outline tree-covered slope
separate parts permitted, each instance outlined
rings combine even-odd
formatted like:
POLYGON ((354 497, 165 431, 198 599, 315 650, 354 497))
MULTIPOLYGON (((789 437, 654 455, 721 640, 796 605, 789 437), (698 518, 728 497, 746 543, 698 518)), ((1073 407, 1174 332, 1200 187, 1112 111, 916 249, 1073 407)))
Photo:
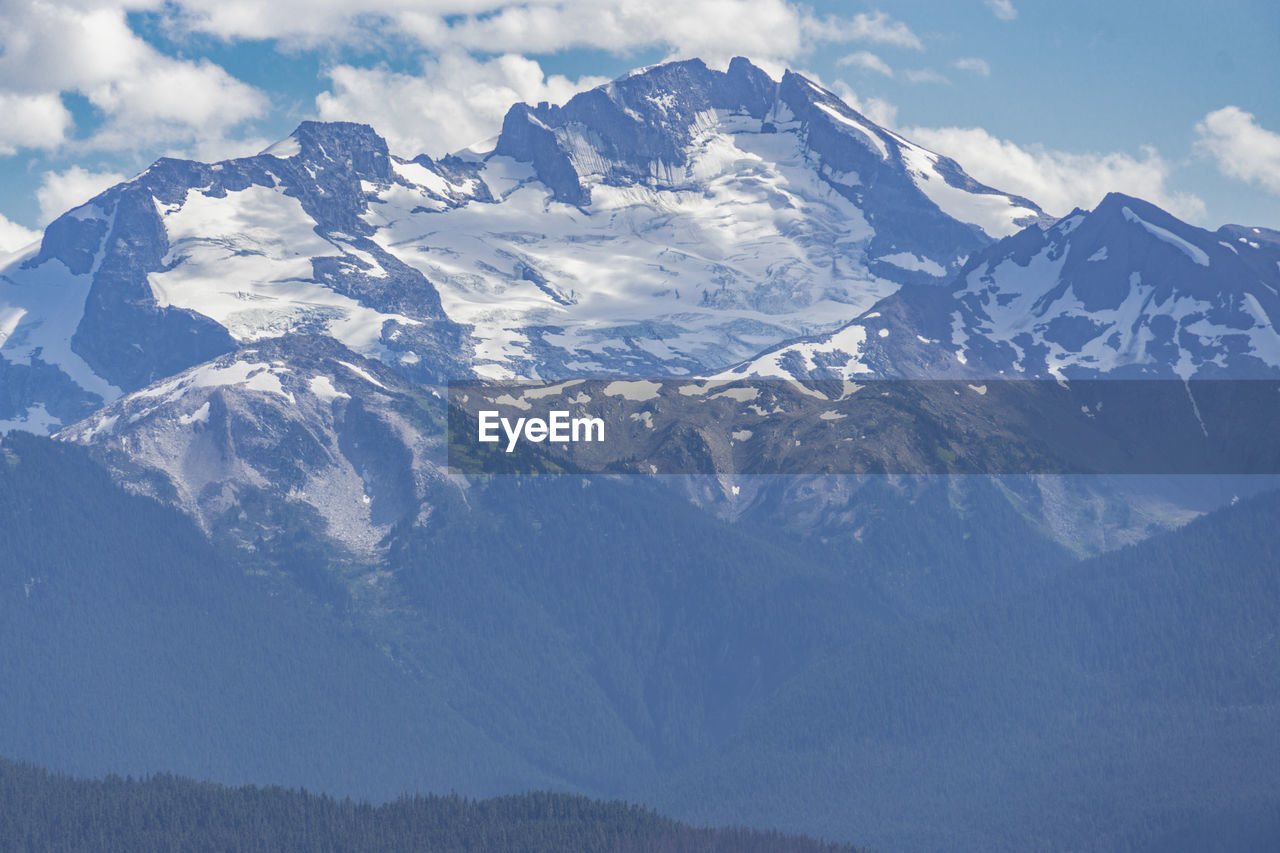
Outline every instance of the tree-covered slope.
MULTIPOLYGON (((0 752, 80 774, 172 771, 227 782, 279 783, 378 799, 406 790, 479 794, 551 788, 651 802, 680 819, 804 830, 893 850, 1266 850, 1277 838, 1280 780, 1274 735, 1279 724, 1280 496, 1249 499, 1176 532, 1077 564, 1026 524, 991 482, 975 478, 920 491, 864 491, 858 505, 873 526, 826 542, 779 532, 760 517, 737 524, 714 518, 645 478, 492 477, 433 493, 429 510, 396 526, 378 573, 378 608, 335 607, 303 585, 247 574, 259 561, 228 562, 182 514, 123 492, 81 450, 11 435, 0 470, 0 752)), ((327 553, 319 547, 302 555, 324 576, 327 553)))
POLYGON ((601 802, 575 795, 531 793, 478 801, 454 795, 405 796, 380 806, 280 788, 230 788, 169 775, 138 779, 75 779, 0 758, 0 848, 13 853, 59 850, 143 853, 178 850, 265 851, 279 852, 357 851, 361 853, 499 851, 510 853, 777 853, 855 853, 852 847, 752 830, 695 828, 623 802, 601 802))
POLYGON ((1280 755, 1274 735, 1280 724, 1280 531, 1280 494, 1271 493, 1209 515, 1176 532, 1079 564, 1038 587, 927 620, 890 626, 841 649, 795 678, 755 709, 731 743, 674 777, 654 800, 696 819, 745 820, 861 839, 884 849, 937 850, 1260 851, 1280 848, 1280 755))
POLYGON ((226 781, 270 781, 373 796, 389 796, 407 788, 487 793, 553 781, 495 744, 367 640, 295 595, 273 594, 219 557, 187 517, 147 499, 127 495, 80 449, 14 433, 0 447, 0 751, 62 770, 81 773, 175 771, 226 781))

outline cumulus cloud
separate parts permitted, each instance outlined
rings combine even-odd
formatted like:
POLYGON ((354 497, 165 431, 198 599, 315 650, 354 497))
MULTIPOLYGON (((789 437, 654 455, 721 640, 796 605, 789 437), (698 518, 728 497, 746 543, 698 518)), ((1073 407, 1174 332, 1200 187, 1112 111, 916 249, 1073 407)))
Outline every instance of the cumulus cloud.
POLYGON ((58 96, 52 93, 44 93, 31 95, 0 92, 0 114, 5 118, 0 124, 0 155, 10 155, 23 148, 46 149, 57 147, 64 141, 72 124, 72 117, 58 96))
MULTIPOLYGON (((860 13, 845 22, 832 18, 825 19, 820 23, 823 27, 835 28, 825 36, 826 40, 841 41, 865 41, 919 50, 923 50, 923 44, 917 35, 904 23, 893 19, 882 11, 869 14, 860 13)), ((809 27, 819 22, 809 17, 809 27)))
POLYGON ((860 97, 844 80, 836 80, 831 89, 847 104, 867 118, 881 126, 893 130, 897 125, 897 107, 889 101, 873 97, 860 97))
POLYGON ((654 0, 641 4, 625 0, 563 0, 520 4, 495 4, 490 13, 467 15, 452 21, 432 12, 414 11, 397 15, 398 29, 431 49, 457 48, 488 52, 544 53, 573 48, 596 48, 620 53, 648 48, 665 48, 671 58, 698 56, 716 64, 738 54, 773 60, 797 57, 821 43, 860 41, 920 49, 921 41, 906 25, 882 13, 819 17, 787 0, 654 0))
POLYGON ((353 120, 369 123, 387 137, 391 149, 406 157, 426 152, 433 157, 468 145, 497 133, 507 109, 516 101, 562 103, 577 92, 605 82, 604 78, 584 77, 574 81, 559 75, 546 76, 538 62, 518 55, 505 55, 483 62, 463 53, 453 52, 424 63, 419 74, 413 75, 386 70, 338 66, 329 71, 333 89, 317 97, 317 110, 324 120, 353 120))
POLYGON ((26 247, 40 238, 40 232, 25 227, 12 221, 0 214, 0 253, 14 252, 26 247))
POLYGON ((842 66, 852 66, 877 73, 889 77, 893 77, 894 73, 892 69, 885 61, 875 54, 867 51, 857 51, 838 60, 837 65, 842 66))
POLYGON ((255 0, 178 0, 167 6, 172 26, 229 39, 280 39, 305 45, 321 42, 364 40, 371 32, 383 37, 406 38, 432 50, 464 50, 485 53, 546 53, 575 48, 593 48, 624 53, 653 47, 669 50, 672 56, 701 56, 716 63, 738 53, 768 59, 791 58, 820 43, 858 41, 921 49, 921 40, 907 25, 880 11, 849 16, 821 16, 790 0, 618 0, 529 0, 513 3, 508 0, 277 0, 269 5, 255 0))
POLYGON ((822 18, 788 0, 654 0, 641 4, 624 0, 560 0, 517 4, 476 2, 465 12, 447 4, 425 3, 392 12, 399 34, 436 51, 418 74, 341 64, 329 71, 331 90, 316 98, 322 119, 352 118, 368 122, 386 134, 396 150, 436 154, 461 147, 496 132, 507 109, 516 101, 565 101, 576 92, 605 81, 601 78, 545 77, 539 64, 519 54, 587 47, 623 53, 656 48, 666 51, 669 58, 697 56, 721 66, 733 55, 748 55, 772 73, 780 72, 787 60, 806 53, 819 43, 861 41, 919 50, 921 41, 906 25, 881 12, 822 18), (504 53, 495 59, 479 60, 467 52, 504 53), (460 15, 446 20, 445 9, 460 15))
POLYGON ((1018 12, 1010 0, 985 0, 985 3, 988 7, 999 20, 1010 21, 1016 19, 1018 12))
POLYGON ((269 102, 264 94, 234 78, 220 67, 208 61, 184 62, 155 55, 134 74, 102 83, 87 92, 90 101, 111 118, 92 138, 96 148, 126 148, 134 146, 140 138, 152 143, 177 140, 196 142, 222 137, 231 129, 266 112, 269 102))
POLYGON ((989 77, 991 73, 991 69, 989 63, 983 59, 976 57, 965 57, 956 60, 952 66, 958 70, 972 72, 984 77, 989 77))
POLYGON ((901 131, 909 138, 937 152, 953 158, 974 178, 993 187, 1032 199, 1053 215, 1063 215, 1075 207, 1092 209, 1108 191, 1117 191, 1146 199, 1187 220, 1203 221, 1206 211, 1204 202, 1195 195, 1174 190, 1168 185, 1174 166, 1153 148, 1144 148, 1140 157, 1121 152, 1086 154, 1057 151, 1039 145, 1023 146, 997 138, 983 128, 908 128, 901 131))
POLYGON ((73 166, 61 172, 52 171, 44 173, 41 183, 36 193, 42 223, 48 223, 63 213, 79 206, 109 187, 126 180, 126 176, 112 172, 91 172, 79 166, 73 166))
POLYGON ((1254 115, 1235 106, 1227 106, 1209 113, 1196 127, 1198 150, 1212 157, 1221 173, 1227 176, 1256 185, 1270 193, 1280 195, 1280 134, 1263 128, 1258 124, 1254 115))
POLYGON ((717 65, 738 54, 753 56, 773 70, 823 44, 860 42, 920 50, 923 42, 906 24, 881 11, 824 16, 794 0, 496 0, 146 0, 3 0, 0 4, 0 109, 14 119, 0 129, 0 155, 26 148, 53 148, 75 138, 73 117, 60 100, 65 93, 79 93, 103 115, 88 137, 75 140, 76 150, 164 149, 184 153, 231 149, 249 125, 272 108, 267 95, 208 59, 186 59, 165 54, 131 29, 129 13, 155 13, 170 35, 207 34, 226 41, 274 40, 285 49, 351 45, 428 50, 434 58, 419 76, 343 63, 330 70, 332 89, 319 101, 326 114, 387 114, 404 127, 416 123, 400 111, 355 103, 355 92, 393 92, 457 118, 459 100, 446 93, 416 93, 411 83, 456 85, 484 101, 475 117, 458 117, 459 132, 413 130, 400 136, 425 141, 456 140, 490 122, 496 109, 486 99, 502 96, 559 98, 579 85, 517 67, 510 55, 588 48, 618 53, 659 50, 670 58, 700 56, 717 65), (457 59, 469 53, 501 59, 486 61, 457 59))
POLYGON ((257 0, 178 0, 165 6, 169 24, 174 30, 207 34, 226 41, 279 39, 295 50, 325 43, 342 43, 365 37, 372 28, 390 23, 395 14, 421 8, 454 9, 454 14, 463 14, 486 4, 461 2, 451 3, 405 0, 274 0, 268 3, 257 0))
POLYGON ((129 6, 104 0, 53 3, 48 0, 8 0, 0 5, 0 106, 13 102, 25 107, 28 139, 12 141, 13 123, 0 133, 0 146, 52 147, 66 140, 72 120, 61 101, 61 93, 79 93, 103 114, 104 120, 91 137, 81 143, 84 147, 114 149, 215 137, 267 111, 267 97, 208 60, 192 61, 165 56, 137 35, 129 26, 126 12, 149 1, 143 0, 129 6))

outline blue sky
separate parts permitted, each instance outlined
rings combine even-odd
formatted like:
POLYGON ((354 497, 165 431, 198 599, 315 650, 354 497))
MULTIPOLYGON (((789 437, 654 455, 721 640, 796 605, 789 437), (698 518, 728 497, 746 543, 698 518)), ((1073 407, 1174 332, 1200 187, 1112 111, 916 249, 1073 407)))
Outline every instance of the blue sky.
POLYGON ((872 4, 752 0, 355 0, 0 0, 0 249, 15 247, 52 217, 163 155, 212 159, 254 153, 307 118, 343 118, 371 122, 402 155, 444 153, 495 133, 512 101, 564 100, 574 92, 642 64, 699 55, 714 65, 742 53, 775 73, 786 66, 809 73, 873 118, 959 161, 971 173, 995 187, 1028 195, 1054 214, 1093 204, 1110 188, 1142 196, 1198 224, 1246 223, 1280 227, 1280 96, 1276 96, 1280 8, 1268 2, 1130 4, 1012 0, 907 1, 872 4))

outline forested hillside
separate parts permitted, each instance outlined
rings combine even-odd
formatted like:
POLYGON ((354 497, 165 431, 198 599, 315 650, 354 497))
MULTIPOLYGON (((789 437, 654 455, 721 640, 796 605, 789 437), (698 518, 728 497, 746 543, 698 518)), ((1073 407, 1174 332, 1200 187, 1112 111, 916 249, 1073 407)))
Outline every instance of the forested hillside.
POLYGON ((128 495, 81 449, 15 432, 0 444, 0 753, 77 774, 140 773, 163 769, 226 782, 276 782, 385 798, 407 789, 492 793, 500 779, 520 788, 551 784, 551 780, 495 744, 358 632, 300 596, 277 592, 219 556, 188 517, 148 499, 128 495))
POLYGON ((1169 534, 1070 567, 1041 585, 946 614, 870 632, 794 678, 756 709, 728 745, 682 771, 652 800, 660 804, 700 803, 693 817, 723 821, 770 813, 780 825, 831 833, 851 829, 854 814, 866 844, 916 850, 1243 852, 1280 850, 1280 755, 1272 742, 1280 721, 1280 494, 1274 491, 1222 509, 1169 534), (930 822, 900 804, 909 801, 929 810, 930 822))
POLYGON ((856 853, 855 848, 775 833, 736 829, 694 828, 633 805, 562 794, 534 793, 478 801, 455 795, 406 796, 380 806, 281 788, 228 788, 164 774, 140 780, 111 777, 101 780, 77 780, 0 758, 0 848, 11 853, 92 850, 104 853, 216 850, 231 853, 266 851, 273 853, 369 853, 495 851, 507 853, 856 853))
MULTIPOLYGON (((424 519, 396 528, 378 584, 381 605, 356 618, 340 597, 366 593, 349 585, 338 596, 268 575, 249 555, 233 562, 179 512, 125 492, 82 450, 18 434, 4 440, 0 472, 0 754, 76 774, 172 772, 225 783, 276 783, 383 801, 405 791, 489 794, 546 788, 640 801, 694 823, 775 827, 893 850, 1270 851, 1280 847, 1280 758, 1269 744, 1279 723, 1280 495, 1249 498, 1170 534, 1092 560, 1075 561, 1023 520, 990 479, 941 480, 912 494, 883 486, 863 493, 877 529, 825 542, 711 517, 646 478, 502 477, 476 481, 462 497, 442 489, 424 519)), ((313 549, 298 566, 326 573, 324 549, 313 549)))

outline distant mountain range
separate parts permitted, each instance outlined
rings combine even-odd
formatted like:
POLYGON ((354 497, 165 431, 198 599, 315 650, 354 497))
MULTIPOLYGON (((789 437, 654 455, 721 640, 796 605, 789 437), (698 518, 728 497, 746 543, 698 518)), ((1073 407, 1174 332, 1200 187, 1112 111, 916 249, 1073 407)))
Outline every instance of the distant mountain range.
POLYGON ((742 58, 720 73, 695 60, 647 68, 576 96, 562 107, 514 105, 493 142, 440 159, 398 157, 368 126, 309 123, 257 156, 211 164, 166 159, 54 221, 42 240, 0 273, 0 427, 52 432, 109 450, 119 467, 162 471, 152 494, 167 495, 207 524, 246 491, 266 489, 314 508, 332 537, 366 552, 412 502, 403 483, 395 499, 345 436, 361 418, 413 458, 414 478, 440 476, 439 414, 393 415, 385 406, 391 388, 404 399, 429 397, 446 380, 620 375, 830 378, 1039 377, 1255 378, 1280 376, 1280 233, 1258 228, 1197 229, 1143 201, 1112 194, 1095 209, 1052 221, 1033 202, 979 184, 957 164, 878 126, 798 73, 775 80, 742 58), (312 449, 293 461, 273 459, 277 437, 289 433, 312 449))
POLYGON ((775 375, 798 379, 879 376, 934 378, 942 376, 1072 378, 1275 378, 1280 370, 1280 231, 1227 225, 1213 233, 1182 222, 1150 203, 1112 192, 1091 212, 1077 210, 1046 228, 1032 226, 974 253, 947 287, 907 285, 838 331, 784 344, 724 373, 728 376, 775 375))
POLYGON ((1280 368, 1274 320, 1280 310, 1280 234, 1260 228, 1196 229, 1145 202, 1116 195, 1055 222, 1031 201, 984 187, 955 164, 875 124, 808 79, 788 71, 779 82, 739 58, 720 73, 695 60, 648 68, 576 96, 562 107, 515 105, 492 144, 434 160, 396 157, 373 130, 361 125, 304 123, 293 135, 256 156, 212 164, 166 159, 55 220, 35 247, 0 271, 0 355, 7 393, 0 400, 0 423, 46 431, 79 419, 104 403, 256 341, 298 333, 327 336, 418 381, 612 374, 689 375, 735 367, 735 373, 929 375, 1017 373, 1031 375, 1271 376, 1280 368))
MULTIPOLYGON (((594 378, 793 379, 802 397, 871 378, 960 379, 973 395, 995 378, 1170 380, 1187 400, 1159 423, 1125 426, 1211 439, 1189 381, 1280 378, 1280 231, 1234 225, 1209 232, 1119 193, 1056 220, 1031 201, 978 183, 959 164, 880 127, 799 73, 776 80, 742 58, 719 72, 696 60, 645 68, 556 105, 513 105, 495 139, 439 159, 393 151, 366 125, 309 122, 259 155, 209 164, 167 158, 62 216, 0 269, 0 431, 50 434, 62 445, 10 436, 0 454, 0 511, 25 549, 3 566, 6 696, 0 752, 89 773, 126 765, 384 795, 409 786, 487 793, 545 787, 645 798, 685 817, 784 824, 890 849, 1024 849, 1029 828, 1047 826, 1044 849, 1135 849, 1230 822, 1234 808, 1269 833, 1274 778, 1242 744, 1274 730, 1271 598, 1265 499, 1175 534, 1193 518, 1274 484, 1263 478, 855 477, 467 478, 447 468, 448 382, 594 378), (1103 842, 1058 807, 1066 793, 1094 815, 1101 807, 1081 780, 1105 769, 1111 795, 1167 779, 1166 749, 1200 770, 1217 766, 1193 733, 1227 714, 1221 789, 1243 798, 1198 800, 1190 785, 1099 824, 1103 842), (936 786, 911 799, 932 750, 944 753, 936 786), (997 774, 987 788, 962 780, 974 766, 997 774), (73 744, 44 728, 51 707, 73 744)), ((779 429, 761 453, 801 447, 800 437, 779 429)), ((935 461, 950 451, 927 435, 910 452, 935 461)), ((672 438, 676 452, 703 452, 693 429, 672 438)))
POLYGON ((292 136, 254 157, 208 164, 167 159, 54 221, 40 244, 0 271, 0 352, 13 379, 0 419, 41 428, 77 419, 103 403, 254 341, 294 333, 323 334, 422 381, 474 375, 552 377, 587 372, 686 374, 724 367, 794 335, 837 327, 908 282, 943 282, 974 252, 1025 223, 1048 221, 1033 203, 981 186, 955 164, 878 127, 805 78, 789 73, 776 82, 743 59, 722 74, 695 61, 659 66, 577 96, 562 108, 513 106, 491 150, 463 152, 440 160, 395 157, 372 129, 359 125, 304 123, 292 136))

